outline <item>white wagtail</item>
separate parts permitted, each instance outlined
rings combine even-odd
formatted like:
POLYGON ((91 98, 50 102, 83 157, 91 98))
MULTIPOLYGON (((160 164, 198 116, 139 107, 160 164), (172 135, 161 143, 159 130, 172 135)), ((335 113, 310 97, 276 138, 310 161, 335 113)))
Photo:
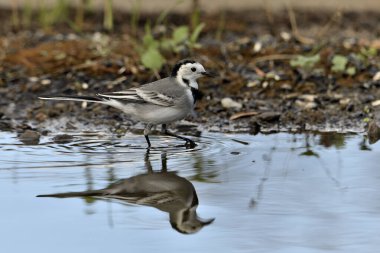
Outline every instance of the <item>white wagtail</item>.
POLYGON ((152 147, 148 136, 153 125, 162 124, 162 131, 164 134, 176 137, 186 141, 185 146, 190 147, 195 147, 196 145, 193 141, 187 138, 179 136, 167 130, 166 124, 175 121, 185 118, 188 114, 192 112, 196 101, 201 94, 198 89, 197 78, 204 76, 214 76, 209 72, 205 71, 204 67, 196 61, 186 59, 177 62, 173 69, 170 77, 165 78, 149 83, 145 84, 138 88, 132 88, 127 90, 103 94, 98 94, 95 96, 54 96, 40 97, 40 99, 82 101, 99 103, 111 106, 119 109, 136 120, 146 123, 144 134, 149 147, 152 147))
POLYGON ((180 233, 189 234, 195 233, 207 225, 211 224, 214 220, 214 218, 204 220, 198 217, 196 212, 199 202, 195 189, 192 183, 186 179, 177 175, 173 172, 167 172, 166 163, 166 155, 162 155, 162 170, 159 172, 154 172, 149 159, 149 154, 147 151, 145 162, 149 173, 140 174, 129 178, 123 179, 111 184, 106 188, 98 190, 92 190, 80 192, 73 192, 39 195, 36 197, 52 197, 59 198, 82 197, 92 197, 96 199, 112 199, 121 201, 121 203, 130 203, 154 207, 164 212, 168 212, 171 226, 180 233))

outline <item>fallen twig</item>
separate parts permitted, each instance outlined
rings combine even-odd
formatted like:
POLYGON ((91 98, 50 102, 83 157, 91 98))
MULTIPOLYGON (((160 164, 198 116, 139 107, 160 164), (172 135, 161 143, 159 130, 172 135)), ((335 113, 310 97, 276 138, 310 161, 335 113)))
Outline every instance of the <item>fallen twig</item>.
POLYGON ((261 113, 254 111, 250 111, 252 112, 240 112, 232 115, 229 119, 229 120, 233 120, 244 117, 256 116, 257 115, 261 113))
POLYGON ((255 58, 251 63, 255 65, 257 63, 265 61, 282 60, 290 60, 295 57, 295 55, 289 54, 272 54, 274 55, 269 55, 258 57, 255 58))

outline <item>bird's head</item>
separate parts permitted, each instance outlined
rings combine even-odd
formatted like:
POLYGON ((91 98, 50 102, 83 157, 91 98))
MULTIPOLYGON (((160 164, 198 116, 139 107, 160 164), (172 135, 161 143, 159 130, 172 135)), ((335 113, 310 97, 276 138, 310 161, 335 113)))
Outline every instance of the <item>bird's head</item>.
MULTIPOLYGON (((207 72, 203 66, 198 62, 191 60, 186 59, 178 62, 177 63, 174 67, 172 71, 171 76, 175 78, 181 83, 183 83, 189 86, 193 86, 192 83, 196 84, 196 79, 197 79, 203 76, 207 76, 212 77, 213 75, 209 72, 207 72)), ((197 88, 199 87, 195 87, 193 88, 197 88)))
POLYGON ((211 224, 215 219, 216 218, 206 219, 202 219, 198 217, 195 211, 193 211, 193 212, 190 216, 186 216, 186 212, 185 215, 180 217, 184 218, 177 223, 172 218, 170 221, 172 228, 181 233, 186 234, 193 234, 197 232, 203 228, 204 227, 211 224))

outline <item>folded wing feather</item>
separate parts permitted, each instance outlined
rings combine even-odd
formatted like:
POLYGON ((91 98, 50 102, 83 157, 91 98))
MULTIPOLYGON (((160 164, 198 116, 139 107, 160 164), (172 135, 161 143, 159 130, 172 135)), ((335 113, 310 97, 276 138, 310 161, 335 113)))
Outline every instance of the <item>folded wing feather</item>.
POLYGON ((173 97, 168 96, 164 94, 154 91, 145 90, 137 88, 133 88, 135 89, 128 89, 130 90, 109 93, 103 94, 98 94, 98 96, 115 99, 117 100, 121 100, 138 103, 150 103, 162 106, 168 106, 166 107, 172 106, 174 105, 174 101, 173 97))

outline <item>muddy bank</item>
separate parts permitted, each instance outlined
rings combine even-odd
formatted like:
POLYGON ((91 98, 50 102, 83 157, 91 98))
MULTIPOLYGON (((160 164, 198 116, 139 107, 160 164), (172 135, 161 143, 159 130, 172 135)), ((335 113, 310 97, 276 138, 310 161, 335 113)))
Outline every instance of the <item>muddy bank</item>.
MULTIPOLYGON (((198 42, 200 47, 183 48, 177 52, 163 52, 166 61, 162 68, 155 74, 142 65, 136 46, 142 39, 147 20, 157 20, 157 15, 141 16, 136 34, 132 34, 131 17, 128 13, 115 13, 115 26, 113 32, 104 32, 101 27, 101 15, 95 13, 88 17, 81 32, 77 32, 65 23, 56 25, 52 28, 44 29, 33 23, 28 29, 20 27, 14 28, 9 21, 1 23, 0 50, 0 130, 16 130, 20 132, 33 129, 42 134, 70 128, 112 131, 121 136, 128 131, 140 132, 143 126, 130 120, 118 111, 102 105, 60 102, 46 102, 38 100, 37 96, 64 94, 93 94, 120 90, 137 86, 168 75, 175 62, 182 58, 194 58, 203 63, 205 67, 219 74, 217 78, 200 80, 200 86, 204 96, 196 108, 197 116, 192 116, 181 122, 175 123, 171 127, 194 134, 203 130, 227 132, 235 132, 302 131, 309 130, 351 132, 364 131, 371 120, 378 120, 380 105, 380 70, 379 61, 380 39, 379 14, 372 12, 331 12, 281 11, 277 13, 266 13, 261 10, 252 10, 245 12, 225 12, 221 14, 201 15, 200 20, 206 24, 198 42)), ((164 24, 156 27, 153 33, 156 39, 171 33, 176 26, 189 24, 189 16, 170 14, 164 24)), ((1 19, 10 21, 9 10, 0 10, 1 19)))

